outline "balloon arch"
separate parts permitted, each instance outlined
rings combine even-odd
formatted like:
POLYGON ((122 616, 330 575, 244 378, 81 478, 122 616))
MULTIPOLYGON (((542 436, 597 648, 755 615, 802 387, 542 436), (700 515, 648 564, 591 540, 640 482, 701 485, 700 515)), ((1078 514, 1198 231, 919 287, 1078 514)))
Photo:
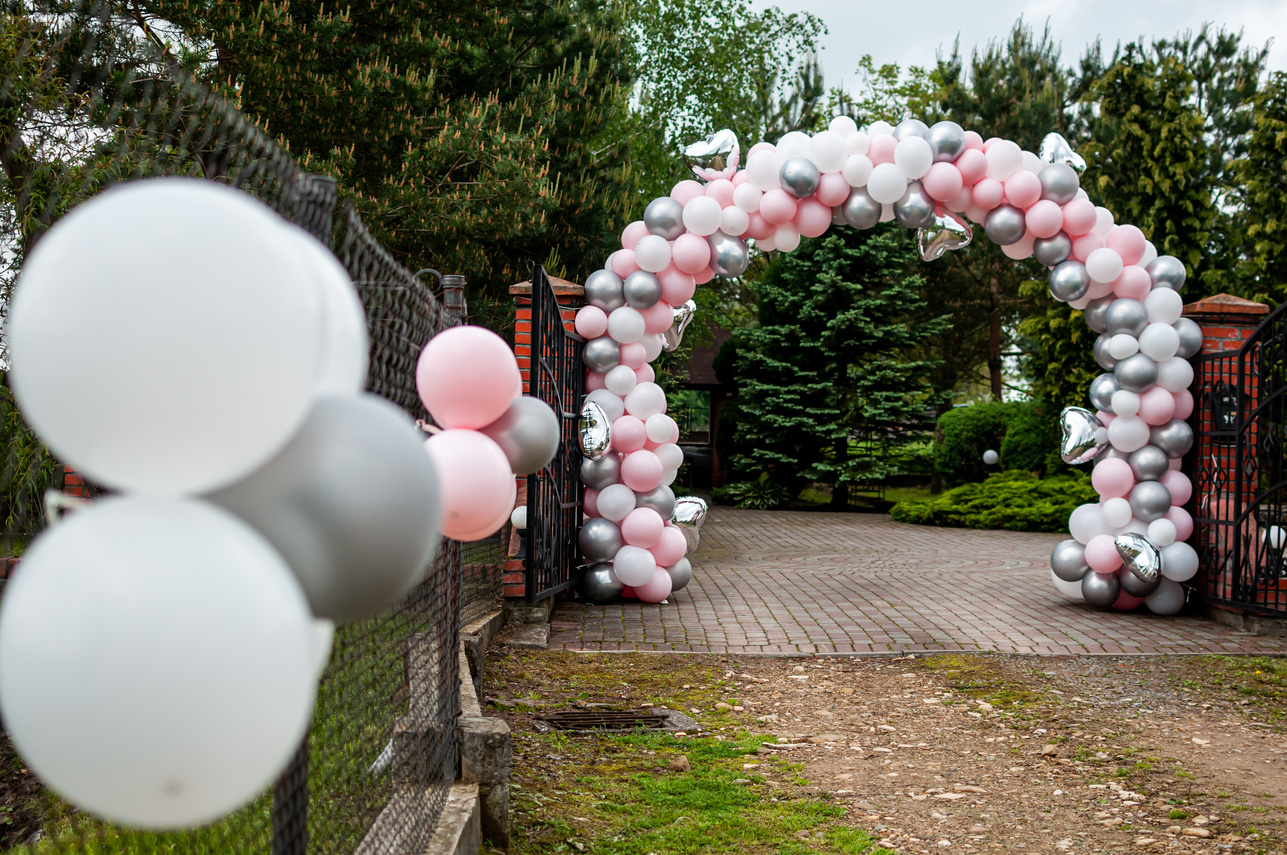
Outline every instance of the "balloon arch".
POLYGON ((874 123, 863 129, 843 115, 818 134, 787 133, 776 146, 762 141, 750 149, 741 169, 737 138, 726 129, 684 151, 696 176, 649 203, 642 218, 623 229, 620 248, 584 282, 587 304, 576 313, 576 330, 585 337, 589 417, 611 427, 604 442, 587 446, 582 472, 587 518, 579 542, 591 565, 581 588, 594 601, 625 595, 659 603, 691 578, 682 535, 669 520, 675 504, 670 486, 684 457, 650 362, 676 346, 695 310, 694 288, 716 277, 738 277, 748 268, 748 239, 763 251, 794 251, 803 237, 819 237, 835 224, 865 230, 890 219, 917 230, 920 253, 926 262, 971 243, 973 221, 1013 260, 1034 257, 1049 269, 1052 296, 1083 312, 1088 326, 1099 334, 1093 349, 1104 371, 1090 386, 1089 399, 1097 412, 1075 407, 1064 409, 1062 455, 1069 464, 1096 461, 1091 480, 1102 500, 1078 507, 1068 520, 1072 538, 1059 543, 1051 555, 1052 581, 1062 595, 1098 606, 1174 614, 1186 600, 1181 583, 1197 573, 1198 555, 1187 543, 1194 523, 1184 508, 1193 487, 1178 465, 1194 439, 1185 420, 1193 410, 1191 358, 1202 348, 1202 330, 1181 314, 1185 266, 1173 256, 1160 256, 1139 227, 1115 223, 1112 213, 1092 202, 1078 180, 1085 163, 1058 133, 1047 135, 1037 155, 1008 140, 984 138, 951 122, 874 123))

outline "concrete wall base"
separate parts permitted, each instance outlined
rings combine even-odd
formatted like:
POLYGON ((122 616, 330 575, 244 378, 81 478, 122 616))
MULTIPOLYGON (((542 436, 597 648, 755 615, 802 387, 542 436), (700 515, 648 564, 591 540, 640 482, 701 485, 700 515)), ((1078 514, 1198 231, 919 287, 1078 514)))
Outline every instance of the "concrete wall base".
POLYGON ((1287 637, 1287 620, 1277 618, 1232 611, 1227 609, 1207 606, 1204 610, 1209 618, 1219 623, 1256 635, 1278 637, 1287 637))
POLYGON ((480 800, 477 784, 457 783, 451 789, 434 835, 425 851, 425 855, 477 855, 480 851, 482 843, 480 800))

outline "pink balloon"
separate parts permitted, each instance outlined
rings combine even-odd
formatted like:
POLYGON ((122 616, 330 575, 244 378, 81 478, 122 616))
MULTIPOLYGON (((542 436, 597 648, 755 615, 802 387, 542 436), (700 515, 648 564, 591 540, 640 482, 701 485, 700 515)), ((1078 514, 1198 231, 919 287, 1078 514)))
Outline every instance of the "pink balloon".
POLYGON ((676 239, 672 247, 672 264, 685 274, 695 274, 709 264, 711 252, 709 243, 703 238, 695 234, 685 233, 676 239))
POLYGON ((1155 386, 1140 395, 1140 406, 1138 415, 1148 424, 1154 426, 1166 424, 1174 417, 1175 405, 1175 399, 1172 393, 1159 386, 1155 386))
POLYGON ((1168 466, 1170 470, 1178 470, 1182 469, 1183 462, 1182 459, 1174 458, 1169 460, 1168 466))
POLYGON ((672 306, 682 305, 695 294, 696 280, 692 274, 687 274, 679 270, 672 264, 662 271, 658 276, 661 283, 661 300, 672 306))
POLYGON ((1110 425, 1113 420, 1117 418, 1114 413, 1110 413, 1103 411, 1097 411, 1096 414, 1097 419, 1106 427, 1110 425))
POLYGON ((851 189, 849 184, 842 174, 833 172, 822 174, 816 194, 817 199, 825 205, 834 207, 843 204, 847 199, 851 189))
MULTIPOLYGON (((706 268, 695 275, 695 285, 705 284, 711 281, 714 277, 714 271, 709 268, 706 268)), ((691 298, 691 294, 684 300, 691 298)))
POLYGON ((802 236, 813 238, 823 235, 830 227, 832 219, 832 212, 830 208, 813 197, 799 201, 794 222, 795 226, 802 236))
POLYGON ((632 586, 623 586, 621 597, 628 599, 636 599, 639 597, 632 586))
POLYGON ((673 429, 671 437, 668 442, 674 443, 678 443, 680 438, 680 432, 677 424, 673 429))
MULTIPOLYGON (((665 332, 673 324, 673 308, 668 302, 661 300, 651 308, 640 310, 645 322, 645 334, 655 334, 665 332)), ((638 365, 626 362, 626 348, 632 345, 622 345, 622 362, 637 370, 646 360, 641 358, 638 365)), ((642 345, 635 344, 643 351, 642 345)))
POLYGON ((952 163, 940 162, 932 165, 929 170, 922 179, 922 184, 925 191, 930 197, 941 203, 951 199, 962 191, 964 183, 960 170, 952 163))
POLYGON ((687 548, 687 544, 681 529, 672 525, 666 525, 657 544, 650 548, 659 566, 665 567, 673 565, 685 556, 687 548))
POLYGON ((689 179, 678 182, 674 187, 669 195, 673 199, 677 201, 682 205, 686 205, 690 200, 705 195, 705 189, 703 185, 694 180, 689 179))
POLYGON ((416 368, 416 385, 421 399, 439 427, 476 429, 488 425, 505 413, 521 387, 522 378, 515 357, 508 344, 496 334, 481 327, 468 325, 449 328, 431 338, 419 357, 416 368))
POLYGON ((1139 607, 1144 602, 1143 598, 1136 597, 1123 590, 1119 592, 1117 600, 1113 603, 1111 607, 1116 610, 1132 610, 1139 607))
POLYGON ((622 234, 621 240, 622 248, 630 250, 634 250, 639 240, 650 233, 646 224, 642 221, 634 221, 627 225, 622 234))
POLYGON ((655 372, 651 365, 646 364, 637 369, 636 368, 637 383, 651 382, 655 382, 655 372))
POLYGON ((986 218, 987 210, 971 203, 971 204, 964 212, 967 219, 974 223, 982 224, 986 218))
POLYGON ((662 567, 658 567, 655 571, 652 579, 644 585, 635 588, 635 594, 642 602, 654 604, 662 602, 672 593, 672 581, 668 572, 662 567))
POLYGON ((957 213, 964 212, 971 208, 973 203, 972 194, 972 189, 966 186, 955 196, 951 199, 946 201, 944 205, 948 210, 957 213))
MULTIPOLYGON (((636 370, 646 364, 646 349, 641 343, 635 342, 620 345, 620 364, 636 370)), ((670 307, 665 306, 668 320, 672 317, 670 307)), ((647 327, 648 315, 645 314, 645 332, 651 332, 647 327)), ((650 312, 653 310, 644 310, 644 312, 650 312)), ((658 305, 666 305, 660 303, 658 305)), ((664 330, 656 330, 660 332, 664 330)))
POLYGON ((603 310, 596 306, 587 305, 580 308, 575 317, 574 327, 577 333, 588 340, 600 337, 607 331, 607 315, 603 310))
POLYGON ((775 226, 791 222, 796 214, 798 206, 796 199, 781 188, 768 190, 761 199, 759 213, 766 222, 775 226))
POLYGON ((630 512, 621 523, 621 531, 625 542, 629 545, 650 549, 658 544, 662 537, 664 529, 664 522, 656 510, 650 507, 640 507, 630 512))
POLYGON ((509 520, 516 502, 517 494, 517 485, 515 479, 511 477, 508 498, 505 502, 498 504, 498 513, 494 518, 471 531, 462 532, 455 539, 464 542, 470 542, 484 539, 498 532, 509 520))
POLYGON ((515 479, 504 451, 490 438, 475 430, 461 429, 448 429, 431 436, 424 445, 434 466, 443 513, 441 529, 445 536, 454 539, 466 539, 501 516, 497 529, 503 524, 505 514, 513 510, 515 479))
POLYGON ((764 240, 772 236, 775 230, 775 226, 767 222, 758 210, 749 214, 749 226, 745 235, 756 240, 764 240))
POLYGON ((898 141, 891 135, 878 135, 871 138, 869 146, 868 156, 874 165, 893 162, 895 149, 898 141))
POLYGON ((1184 420, 1188 419, 1194 409, 1194 399, 1191 392, 1186 389, 1178 393, 1174 393, 1175 401, 1175 407, 1174 418, 1184 420))
POLYGON ((1028 231, 1038 238, 1050 238, 1062 231, 1063 221, 1063 212, 1058 204, 1050 200, 1039 200, 1028 209, 1025 216, 1028 231))
POLYGON ((1151 279, 1147 271, 1141 267, 1131 265, 1125 267, 1120 277, 1112 283, 1114 293, 1119 297, 1143 301, 1152 288, 1151 279))
POLYGON ((1091 300, 1107 296, 1113 292, 1114 287, 1114 283, 1105 283, 1092 280, 1086 295, 1082 299, 1087 303, 1091 300))
POLYGON ((1001 141, 1001 138, 997 137, 990 137, 983 141, 981 146, 981 150, 986 153, 994 144, 1001 141))
POLYGON ((598 490, 586 488, 583 495, 583 506, 584 512, 587 517, 599 517, 600 515, 597 506, 598 490))
POLYGON ((1095 466, 1091 476, 1092 486, 1104 498, 1126 497, 1134 485, 1134 476, 1128 461, 1116 458, 1111 458, 1102 461, 1095 466))
POLYGON ((987 168, 987 159, 980 147, 978 148, 969 148, 960 155, 954 165, 962 177, 964 185, 974 185, 986 176, 987 168))
POLYGON ((1004 195, 1004 187, 1000 182, 990 178, 984 178, 974 185, 972 192, 972 198, 975 206, 986 212, 1000 205, 1004 195))
POLYGON ((623 279, 632 273, 640 269, 636 263, 633 250, 622 249, 614 253, 609 262, 610 268, 615 274, 623 279))
POLYGON ((733 205, 733 197, 735 186, 731 180, 721 178, 713 181, 708 184, 705 189, 705 195, 718 201, 722 209, 733 205))
POLYGON ((1129 265, 1137 264, 1143 257, 1146 247, 1146 240, 1142 231, 1134 225, 1116 225, 1108 234, 1106 242, 1107 247, 1116 251, 1122 258, 1124 264, 1129 265))
POLYGON ((1090 253, 1097 249, 1102 248, 1103 244, 1103 239, 1093 234, 1085 234, 1073 239, 1072 258, 1084 263, 1090 253))
POLYGON ((1010 204, 1025 210, 1040 199, 1042 188, 1040 181, 1035 174, 1024 170, 1020 170, 1004 182, 1005 194, 1010 204))
POLYGON ((776 149, 773 144, 766 141, 761 141, 752 146, 746 153, 746 159, 749 159, 753 155, 761 151, 775 151, 776 149))
POLYGON ((1192 495, 1192 483, 1189 477, 1179 470, 1168 470, 1159 481, 1170 492, 1173 506, 1182 506, 1188 503, 1192 495))
POLYGON ((1007 257, 1017 260, 1026 259, 1032 255, 1035 237, 1032 232, 1028 231, 1018 242, 1001 247, 1003 252, 1007 257))
POLYGON ((606 373, 587 371, 586 382, 586 391, 588 392, 606 388, 606 373))
POLYGON ((633 415, 624 415, 613 421, 611 426, 612 446, 615 450, 625 453, 635 452, 643 448, 646 438, 646 430, 643 421, 633 415))
POLYGON ((1074 199, 1063 206, 1064 230, 1071 236, 1076 237, 1090 232, 1095 225, 1097 214, 1094 205, 1088 199, 1074 199))
POLYGON ((1192 536, 1194 529, 1194 525, 1192 517, 1188 512, 1181 507, 1173 506, 1164 517, 1169 520, 1175 525, 1177 533, 1176 538, 1177 542, 1187 541, 1192 536))
POLYGON ((1085 548, 1085 561, 1096 573, 1107 574, 1116 572, 1121 566, 1121 559, 1116 548, 1113 534, 1102 534, 1091 538, 1085 548))
POLYGON ((731 181, 735 188, 749 182, 749 178, 744 169, 735 173, 732 178, 731 181))
MULTIPOLYGON (((622 463, 621 472, 622 482, 636 492, 650 492, 659 486, 664 473, 662 463, 655 453, 645 450, 637 450, 627 455, 622 463)), ((614 421, 614 446, 616 441, 614 421)), ((643 444, 641 439, 640 444, 641 449, 643 444)))

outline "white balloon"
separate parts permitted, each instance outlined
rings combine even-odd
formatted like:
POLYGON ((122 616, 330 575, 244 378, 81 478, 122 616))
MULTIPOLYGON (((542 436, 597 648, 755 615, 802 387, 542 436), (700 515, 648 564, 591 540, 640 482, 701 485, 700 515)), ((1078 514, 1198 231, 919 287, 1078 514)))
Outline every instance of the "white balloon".
POLYGON ((601 516, 614 522, 620 522, 634 509, 636 496, 633 491, 624 484, 618 483, 609 486, 600 491, 596 504, 601 516))
POLYGON ((808 159, 816 164, 814 147, 812 140, 808 134, 801 131, 792 131, 784 135, 777 143, 777 152, 782 156, 783 161, 795 157, 802 157, 808 159))
POLYGON ((1161 570, 1163 576, 1176 582, 1182 582, 1191 579, 1197 572, 1199 565, 1199 559, 1195 550, 1185 542, 1174 542, 1161 548, 1162 565, 1161 570))
POLYGON ((856 134, 846 137, 847 149, 849 155, 854 155, 858 154, 865 155, 869 152, 870 142, 870 136, 867 132, 859 130, 856 134))
POLYGON ((1136 416, 1120 416, 1112 421, 1108 427, 1108 435, 1111 445, 1119 451, 1129 453, 1137 450, 1148 444, 1150 427, 1144 420, 1136 416))
POLYGON ((626 413, 622 397, 605 388, 589 392, 586 396, 586 400, 597 404, 603 409, 609 421, 614 421, 626 413))
POLYGON ((800 234, 792 223, 784 223, 776 227, 773 236, 773 242, 777 249, 784 252, 791 252, 798 248, 801 238, 800 234))
POLYGON ((894 162, 908 179, 917 180, 924 176, 933 163, 933 151, 929 143, 925 138, 918 136, 909 136, 899 141, 894 151, 894 162))
POLYGON ((1158 257, 1158 252, 1156 246, 1150 241, 1146 240, 1145 251, 1142 257, 1137 263, 1138 266, 1145 267, 1158 257))
POLYGON ((1155 323, 1149 323, 1139 339, 1139 350, 1155 361, 1160 363, 1177 355, 1180 343, 1178 332, 1168 323, 1155 323))
POLYGON ((1064 597, 1074 601, 1085 600, 1081 590, 1081 581, 1071 582, 1060 579, 1051 569, 1051 580, 1058 591, 1064 597))
POLYGON ((831 132, 838 135, 843 139, 858 133, 858 129, 854 120, 851 117, 844 115, 833 117, 828 126, 831 132))
POLYGON ((813 136, 812 145, 814 161, 819 170, 824 173, 840 171, 848 155, 846 142, 841 135, 832 131, 823 131, 813 136))
POLYGON ((882 213, 879 219, 879 222, 891 222, 894 218, 893 204, 887 203, 882 205, 882 213))
POLYGON ((161 178, 120 184, 74 209, 50 230, 27 257, 9 308, 8 342, 13 390, 24 416, 55 455, 107 486, 160 495, 182 495, 215 488, 243 477, 274 454, 301 425, 312 404, 321 373, 324 324, 320 291, 291 242, 283 238, 283 220, 252 196, 213 182, 186 178, 161 178))
POLYGON ((1261 541, 1267 543, 1270 549, 1277 550, 1282 550, 1287 543, 1287 529, 1275 525, 1269 527, 1261 532, 1261 541))
POLYGON ((1068 525, 1070 533, 1079 543, 1086 545, 1094 536, 1113 533, 1111 529, 1103 520, 1101 506, 1095 503, 1088 503, 1079 506, 1071 513, 1068 525))
POLYGON ((1101 512, 1104 523, 1111 529, 1120 529, 1126 526, 1132 520, 1132 512, 1128 499, 1115 497, 1105 500, 1101 505, 1101 512))
POLYGON ((1170 519, 1160 518, 1149 523, 1147 537, 1154 545, 1160 548, 1169 546, 1175 543, 1178 533, 1175 525, 1170 519))
POLYGON ((881 163, 874 167, 867 181, 867 190, 874 200, 883 204, 891 204, 901 198, 906 191, 908 183, 907 177, 898 166, 892 163, 881 163))
POLYGON ((281 772, 297 748, 311 720, 316 686, 317 634, 302 591, 282 558, 247 524, 206 502, 158 498, 105 498, 74 514, 35 540, 6 589, 0 613, 0 712, 17 751, 46 785, 87 811, 114 821, 148 828, 175 828, 213 821, 252 800, 281 772))
POLYGON ((664 471, 662 477, 661 484, 665 486, 670 486, 676 480, 678 473, 678 469, 672 470, 664 471))
POLYGON ((777 150, 760 150, 748 157, 746 164, 746 171, 750 185, 763 192, 780 188, 780 170, 785 158, 777 150))
POLYGON ((1108 350, 1110 355, 1115 359, 1122 360, 1140 351, 1140 342, 1133 336, 1126 333, 1119 333, 1109 338, 1108 350))
POLYGON ((1107 247, 1102 247, 1092 251, 1085 260, 1085 268, 1087 273, 1093 281, 1103 283, 1110 283, 1119 278, 1124 268, 1121 256, 1114 250, 1107 247))
POLYGON ((345 268, 326 246, 299 227, 285 222, 284 230, 293 247, 298 253, 318 292, 322 318, 322 347, 317 388, 318 394, 358 394, 365 388, 369 363, 369 341, 365 311, 361 300, 345 268))
POLYGON ((651 416, 665 412, 666 406, 665 392, 655 382, 638 383, 635 387, 625 398, 625 408, 628 413, 646 421, 651 416))
POLYGON ((661 461, 664 470, 669 471, 676 470, 682 465, 684 457, 682 449, 676 444, 667 442, 658 446, 654 452, 661 461))
POLYGON ((627 344, 637 342, 644 336, 646 323, 642 314, 631 306, 622 306, 613 310, 608 317, 608 332, 612 339, 622 344, 627 344))
POLYGON ((645 335, 640 341, 645 350, 645 361, 651 362, 658 358, 664 349, 664 334, 656 334, 654 335, 645 335))
POLYGON ((1014 141, 1004 140, 996 140, 989 147, 985 154, 987 162, 987 177, 999 181, 1004 181, 1012 176, 1022 168, 1022 150, 1014 141))
POLYGON ((1138 414, 1140 405, 1140 399, 1137 393, 1120 389, 1112 394, 1111 400, 1112 412, 1118 416, 1134 416, 1138 414))
POLYGON ((776 251, 777 247, 773 241, 772 234, 768 238, 758 239, 754 241, 756 247, 762 252, 771 252, 776 251))
POLYGON ((1132 518, 1130 522, 1117 533, 1134 533, 1143 536, 1147 536, 1148 528, 1148 524, 1136 518, 1132 518))
POLYGON ((1092 233, 1102 238, 1106 238, 1115 224, 1112 213, 1107 209, 1101 206, 1096 206, 1096 224, 1092 229, 1092 233))
POLYGON ((606 389, 620 396, 625 396, 634 388, 637 382, 637 376, 633 368, 623 365, 618 365, 606 373, 604 379, 606 389))
POLYGON ((723 213, 723 209, 718 201, 708 196, 698 196, 691 199, 683 208, 683 221, 686 228, 692 233, 704 237, 714 234, 719 229, 723 213))
POLYGON ((655 443, 667 443, 674 434, 677 426, 673 419, 662 412, 651 416, 645 421, 646 434, 649 440, 655 443))
POLYGON ((1156 614, 1163 615, 1170 615, 1178 613, 1183 607, 1185 602, 1185 593, 1183 588, 1178 582, 1164 578, 1158 589, 1145 598, 1145 604, 1149 610, 1156 614))
POLYGON ((1189 388, 1193 381, 1194 373, 1191 365, 1185 358, 1174 356, 1158 364, 1158 385, 1174 393, 1179 393, 1189 388))
POLYGON ((1021 155, 1022 159, 1020 169, 1038 175, 1047 164, 1036 154, 1030 151, 1024 150, 1021 155))
POLYGON ((1169 288, 1154 288, 1145 298, 1143 302, 1150 322, 1172 324, 1179 320, 1183 311, 1183 299, 1177 290, 1169 288))
POLYGON ((867 133, 871 136, 886 135, 893 135, 895 126, 883 120, 879 120, 869 124, 866 129, 867 133))
POLYGON ((747 213, 753 213, 758 211, 763 192, 754 185, 749 182, 740 185, 735 188, 733 198, 735 206, 747 213))
POLYGON ((874 168, 874 164, 866 154, 851 154, 846 160, 842 167, 841 172, 846 181, 853 187, 862 187, 866 185, 874 168))
POLYGON ((511 514, 510 518, 511 524, 516 530, 525 530, 527 527, 527 505, 523 504, 515 508, 511 514))
POLYGON ((651 552, 640 547, 627 545, 620 548, 613 560, 613 570, 619 580, 624 584, 635 586, 642 586, 652 579, 657 567, 655 559, 651 552))
MULTIPOLYGON (((719 231, 723 231, 726 235, 739 236, 744 234, 750 226, 749 213, 735 205, 723 209, 721 219, 719 231)), ((750 186, 745 184, 741 187, 750 186)))
POLYGON ((640 239, 635 248, 635 261, 642 270, 653 273, 657 273, 663 270, 671 263, 671 250, 668 241, 660 235, 649 234, 640 239))

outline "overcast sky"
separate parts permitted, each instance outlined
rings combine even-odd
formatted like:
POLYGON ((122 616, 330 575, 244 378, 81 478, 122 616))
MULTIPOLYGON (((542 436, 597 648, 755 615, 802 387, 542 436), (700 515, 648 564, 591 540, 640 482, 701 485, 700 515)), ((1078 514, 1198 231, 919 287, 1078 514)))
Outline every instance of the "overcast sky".
POLYGON ((1287 0, 776 0, 753 0, 757 9, 775 5, 787 12, 808 11, 822 19, 830 32, 824 38, 821 57, 828 87, 843 81, 848 89, 855 84, 858 59, 869 52, 877 63, 932 66, 940 46, 946 55, 959 33, 963 55, 969 57, 971 48, 1005 36, 1019 15, 1040 28, 1049 18, 1053 37, 1063 44, 1064 64, 1075 67, 1085 45, 1101 37, 1108 54, 1116 43, 1141 37, 1167 37, 1210 21, 1244 33, 1244 41, 1259 44, 1271 39, 1270 68, 1287 70, 1287 0))

